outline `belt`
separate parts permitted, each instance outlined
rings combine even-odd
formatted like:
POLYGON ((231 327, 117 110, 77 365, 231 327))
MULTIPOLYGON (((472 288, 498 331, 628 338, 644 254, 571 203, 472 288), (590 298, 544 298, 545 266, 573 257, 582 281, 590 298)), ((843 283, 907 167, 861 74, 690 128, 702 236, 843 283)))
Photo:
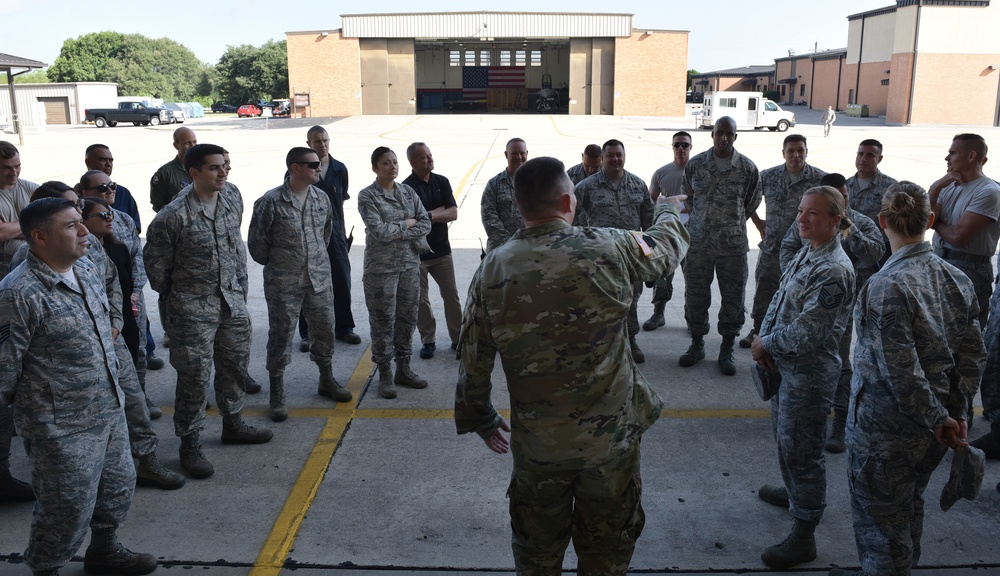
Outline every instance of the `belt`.
POLYGON ((991 255, 980 255, 943 248, 935 248, 934 253, 938 256, 946 260, 954 260, 977 264, 989 264, 991 260, 991 255))

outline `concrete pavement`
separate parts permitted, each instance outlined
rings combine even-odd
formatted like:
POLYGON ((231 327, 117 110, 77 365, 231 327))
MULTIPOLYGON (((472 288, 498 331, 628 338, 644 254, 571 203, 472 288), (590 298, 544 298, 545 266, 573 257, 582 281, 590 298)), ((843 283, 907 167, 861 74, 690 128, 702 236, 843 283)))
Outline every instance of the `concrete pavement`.
MULTIPOLYGON (((216 466, 216 474, 171 493, 138 488, 129 520, 119 533, 126 546, 161 556, 165 570, 194 569, 214 576, 304 574, 432 574, 513 573, 505 494, 511 459, 490 453, 477 437, 456 436, 451 418, 457 364, 442 333, 437 354, 431 361, 416 358, 420 340, 414 335, 414 370, 432 383, 427 390, 402 389, 397 400, 381 400, 370 386, 369 330, 360 282, 364 235, 355 200, 347 202, 348 228, 356 226, 352 253, 356 331, 364 338, 360 347, 337 343, 334 373, 355 392, 356 402, 336 405, 315 395, 316 367, 298 351, 287 373, 290 419, 277 425, 266 419, 267 391, 247 398, 249 420, 274 429, 275 440, 262 446, 222 446, 219 412, 211 410, 203 438, 205 454, 216 466)), ((761 549, 784 538, 791 523, 786 512, 761 502, 755 494, 760 484, 780 481, 766 404, 757 399, 748 375, 749 351, 737 350, 738 375, 722 377, 713 359, 721 339, 716 333, 706 338, 708 360, 687 370, 676 365, 688 343, 683 317, 683 277, 678 273, 665 327, 638 336, 648 358, 642 369, 667 404, 663 419, 647 433, 642 445, 647 523, 631 566, 636 573, 769 573, 759 559, 761 549)), ((670 137, 677 128, 693 132, 695 154, 710 147, 709 131, 693 131, 694 119, 543 116, 464 115, 403 117, 383 116, 320 120, 331 133, 333 154, 350 168, 352 195, 372 181, 369 157, 376 145, 387 145, 398 153, 405 178, 405 146, 416 139, 430 144, 439 172, 451 178, 461 210, 451 229, 459 287, 467 285, 479 261, 479 239, 485 239, 479 217, 479 197, 487 180, 504 168, 503 145, 512 136, 526 139, 530 156, 553 155, 572 166, 586 144, 617 138, 626 144, 626 169, 646 178, 671 158, 670 137)), ((1000 129, 945 126, 885 127, 880 119, 839 119, 829 138, 823 138, 818 112, 792 107, 801 124, 790 131, 809 136, 810 162, 825 170, 851 174, 858 141, 875 137, 885 144, 883 172, 927 186, 944 172, 944 153, 955 133, 973 130, 1000 147, 1000 129)), ((117 162, 113 178, 133 190, 147 224, 151 218, 146 185, 152 172, 171 157, 170 128, 106 128, 75 126, 27 135, 22 152, 23 177, 38 182, 53 179, 74 183, 83 172, 83 149, 98 140, 110 146, 117 162)), ((947 474, 948 458, 929 485, 921 574, 965 575, 1000 573, 1000 496, 993 488, 1000 476, 997 463, 988 463, 983 489, 975 502, 961 501, 945 514, 936 503, 947 474)), ((199 141, 222 144, 231 152, 235 169, 229 178, 242 189, 248 213, 255 199, 280 182, 285 151, 304 142, 309 121, 264 119, 215 120, 210 117, 185 124, 196 131, 199 141)), ((828 461, 828 510, 817 532, 819 557, 792 574, 823 573, 832 565, 857 566, 848 503, 844 455, 832 455, 828 461)), ((32 505, 3 503, 0 509, 0 576, 30 574, 19 559, 27 540, 32 505)), ((178 441, 171 428, 174 372, 169 366, 148 376, 148 392, 166 415, 155 423, 163 464, 178 470, 178 441)), ((254 339, 250 372, 266 387, 264 359, 267 326, 260 267, 250 261, 254 339)), ((781 133, 742 131, 735 146, 763 169, 780 163, 781 133)), ((29 467, 17 441, 12 456, 14 474, 26 479, 29 467)), ((508 407, 503 374, 498 368, 494 376, 496 405, 508 407)), ((638 308, 641 321, 652 312, 647 289, 638 308)), ((81 561, 65 567, 63 576, 84 574, 81 561)), ((153 330, 159 342, 161 330, 153 308, 153 330)), ((441 320, 441 304, 435 293, 431 299, 441 320)), ((576 566, 570 549, 564 566, 576 566)), ((752 279, 747 291, 748 310, 753 294, 752 279)), ((985 428, 979 419, 972 436, 985 428)), ((147 288, 147 302, 157 296, 147 288)))

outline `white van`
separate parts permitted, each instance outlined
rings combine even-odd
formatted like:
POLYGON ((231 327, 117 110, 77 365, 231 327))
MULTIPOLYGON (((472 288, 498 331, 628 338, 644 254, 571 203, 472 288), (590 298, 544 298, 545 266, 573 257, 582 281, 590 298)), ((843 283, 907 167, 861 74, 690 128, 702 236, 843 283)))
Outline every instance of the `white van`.
POLYGON ((701 128, 712 128, 718 119, 727 116, 731 117, 736 121, 738 129, 754 128, 753 129, 767 128, 772 131, 783 132, 796 125, 795 115, 791 112, 782 110, 776 103, 766 98, 759 92, 720 91, 705 94, 701 122, 701 128))

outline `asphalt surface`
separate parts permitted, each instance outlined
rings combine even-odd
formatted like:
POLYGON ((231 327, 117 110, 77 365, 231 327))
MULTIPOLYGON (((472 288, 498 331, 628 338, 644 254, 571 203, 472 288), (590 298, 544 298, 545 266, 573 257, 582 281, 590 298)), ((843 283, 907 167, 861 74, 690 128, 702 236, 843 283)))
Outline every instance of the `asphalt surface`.
MULTIPOLYGON (((161 557, 160 573, 264 576, 295 573, 348 575, 513 573, 505 492, 511 459, 490 453, 477 437, 456 436, 451 414, 457 366, 445 333, 438 336, 439 353, 431 361, 416 358, 420 339, 414 334, 414 370, 432 383, 427 390, 402 389, 397 400, 382 400, 371 387, 370 337, 361 284, 364 235, 355 200, 347 202, 347 220, 357 239, 353 249, 354 315, 362 345, 336 344, 335 374, 356 393, 353 403, 335 404, 314 394, 318 373, 306 354, 297 353, 287 373, 290 419, 277 425, 267 419, 265 352, 267 325, 260 266, 249 263, 254 334, 250 370, 266 391, 247 397, 246 418, 275 432, 272 443, 251 447, 221 445, 219 412, 211 409, 202 442, 217 473, 171 493, 140 487, 119 537, 128 547, 161 557)), ((642 442, 646 525, 631 565, 635 574, 770 574, 759 558, 762 549, 783 539, 792 523, 787 512, 761 502, 755 494, 760 484, 780 482, 767 406, 758 400, 749 377, 750 351, 737 349, 738 375, 723 377, 714 360, 721 336, 707 336, 707 360, 689 369, 678 368, 677 359, 689 343, 683 316, 683 277, 678 273, 665 327, 638 336, 648 360, 641 367, 667 405, 663 417, 642 442)), ((436 171, 451 178, 461 210, 450 231, 459 287, 466 287, 478 263, 483 234, 478 204, 485 182, 504 168, 503 146, 511 136, 526 139, 530 156, 552 155, 572 166, 585 145, 616 138, 626 143, 626 169, 646 178, 671 159, 670 138, 675 129, 692 131, 697 153, 710 147, 709 131, 695 131, 693 118, 662 118, 477 115, 456 115, 355 117, 343 119, 195 119, 184 124, 196 131, 200 142, 219 143, 231 151, 234 167, 230 179, 241 188, 249 211, 255 198, 280 183, 285 151, 304 143, 307 126, 324 123, 331 133, 333 154, 350 168, 352 195, 372 181, 369 157, 375 146, 386 145, 397 151, 405 179, 405 147, 414 140, 428 143, 437 162, 436 171)), ((943 174, 945 154, 953 134, 974 130, 1000 146, 1000 129, 951 126, 886 127, 880 118, 856 119, 840 115, 829 138, 823 138, 818 112, 792 106, 800 125, 790 130, 810 137, 810 162, 825 170, 852 174, 857 142, 874 137, 885 143, 884 173, 928 185, 943 174)), ((170 127, 149 128, 73 126, 27 134, 21 157, 25 179, 75 182, 84 171, 83 149, 98 140, 110 146, 117 160, 113 179, 132 189, 147 223, 152 217, 145 186, 155 169, 171 158, 170 127)), ((951 459, 946 459, 928 487, 921 575, 967 576, 1000 573, 1000 495, 994 490, 1000 469, 989 461, 983 488, 975 501, 961 501, 945 514, 936 504, 951 459)), ((828 456, 828 509, 817 531, 818 558, 787 574, 825 574, 832 565, 858 566, 849 508, 844 454, 828 456)), ((27 543, 32 504, 0 503, 0 576, 28 576, 20 557, 27 543)), ((171 425, 175 373, 169 365, 148 375, 148 394, 166 415, 155 422, 161 462, 178 471, 178 442, 171 425)), ((735 146, 763 169, 781 163, 781 133, 741 131, 735 146)), ((15 440, 11 470, 22 479, 30 474, 23 450, 15 440)), ((500 409, 508 406, 503 372, 494 373, 494 400, 500 409)), ((82 575, 82 548, 62 576, 82 575)), ((652 311, 647 290, 638 309, 641 321, 652 311)), ((432 287, 432 301, 443 332, 442 306, 432 287)), ((157 342, 162 334, 154 307, 150 312, 157 342)), ((569 572, 576 567, 571 546, 564 565, 569 572)), ((984 431, 984 420, 976 419, 972 437, 984 431)), ((753 279, 746 293, 748 311, 753 295, 753 279)), ((157 297, 147 286, 147 302, 157 297)))

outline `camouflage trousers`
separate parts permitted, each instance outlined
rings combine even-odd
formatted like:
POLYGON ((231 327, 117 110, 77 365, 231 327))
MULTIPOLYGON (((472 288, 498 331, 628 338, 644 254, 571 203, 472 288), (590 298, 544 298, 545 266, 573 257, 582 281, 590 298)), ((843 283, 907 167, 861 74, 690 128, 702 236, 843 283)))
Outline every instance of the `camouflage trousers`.
POLYGON ((692 336, 705 336, 710 330, 709 313, 712 297, 711 285, 714 277, 717 273, 721 300, 718 322, 718 332, 724 336, 738 336, 745 321, 745 292, 748 279, 748 264, 746 254, 730 255, 724 256, 688 251, 683 269, 685 281, 685 319, 692 336))
POLYGON ((565 551, 571 539, 578 558, 577 573, 583 575, 625 575, 645 521, 641 499, 640 451, 638 442, 622 459, 584 470, 555 471, 515 466, 508 491, 512 533, 512 548, 518 576, 545 576, 561 574, 565 551))
POLYGON ((778 255, 773 255, 760 251, 758 257, 754 276, 756 285, 751 312, 754 328, 758 330, 767 312, 771 302, 780 285, 781 271, 778 255))
POLYGON ((148 455, 155 452, 158 444, 158 439, 152 427, 146 402, 146 397, 140 385, 129 351, 123 342, 123 338, 119 337, 115 342, 115 350, 119 366, 118 375, 119 385, 124 394, 124 408, 131 454, 136 457, 148 455))
POLYGON ((826 424, 832 402, 839 365, 825 370, 815 370, 806 374, 797 373, 784 367, 779 360, 778 365, 782 380, 778 393, 771 399, 771 415, 778 451, 779 466, 789 498, 791 516, 817 524, 822 517, 826 504, 826 479, 824 451, 826 436, 826 424))
MULTIPOLYGON (((833 399, 833 406, 836 410, 847 411, 850 403, 851 382, 853 375, 853 364, 851 359, 851 355, 853 332, 853 322, 847 322, 844 334, 839 344, 839 354, 841 361, 841 367, 833 399)), ((853 309, 850 317, 853 318, 853 309)))
POLYGON ((991 422, 1000 423, 1000 289, 992 294, 990 301, 990 312, 984 336, 987 355, 985 368, 981 381, 981 393, 984 416, 991 422))
POLYGON ((296 323, 301 311, 309 326, 310 359, 323 367, 331 364, 334 351, 334 296, 332 288, 315 292, 305 287, 294 288, 266 283, 264 287, 265 299, 267 304, 269 325, 268 332, 266 368, 268 372, 282 370, 291 363, 291 356, 296 323))
POLYGON ((9 471, 9 459, 12 443, 14 428, 12 409, 0 402, 0 474, 9 471))
POLYGON ((125 521, 132 501, 136 476, 133 461, 129 454, 125 414, 112 391, 110 382, 104 381, 101 385, 95 422, 101 422, 92 428, 61 437, 26 437, 26 445, 30 445, 29 454, 32 487, 37 499, 31 525, 29 542, 24 558, 28 568, 37 571, 58 569, 68 562, 80 547, 87 533, 88 525, 92 529, 115 529, 125 521))
POLYGON ((251 335, 250 319, 246 312, 234 315, 225 303, 215 302, 205 307, 202 314, 171 315, 166 326, 171 340, 170 361, 177 374, 174 422, 176 436, 182 437, 197 433, 204 429, 206 399, 209 381, 212 376, 213 364, 215 369, 214 384, 216 405, 223 416, 240 415, 244 405, 244 390, 250 351, 251 335))
POLYGON ((428 275, 433 278, 438 287, 444 306, 444 313, 449 336, 452 343, 457 343, 462 319, 462 307, 456 284, 453 258, 451 254, 420 262, 420 302, 418 311, 417 324, 422 344, 435 343, 436 323, 430 304, 428 275))
POLYGON ((923 530, 924 508, 923 494, 932 475, 948 449, 937 443, 929 432, 926 437, 916 442, 915 450, 890 458, 878 457, 857 453, 849 444, 848 457, 850 472, 849 483, 854 530, 860 564, 864 573, 891 576, 908 576, 917 564, 921 554, 921 538, 923 530))
POLYGON ((418 310, 420 293, 419 282, 419 267, 415 266, 411 268, 392 273, 372 273, 365 271, 363 278, 366 305, 368 310, 372 345, 372 360, 376 365, 390 362, 394 358, 409 358, 412 353, 412 339, 418 310))
POLYGON ((990 311, 990 303, 995 279, 993 267, 988 261, 983 263, 965 261, 954 259, 944 259, 949 263, 963 271, 973 283, 980 309, 979 319, 981 328, 985 331, 990 311))

